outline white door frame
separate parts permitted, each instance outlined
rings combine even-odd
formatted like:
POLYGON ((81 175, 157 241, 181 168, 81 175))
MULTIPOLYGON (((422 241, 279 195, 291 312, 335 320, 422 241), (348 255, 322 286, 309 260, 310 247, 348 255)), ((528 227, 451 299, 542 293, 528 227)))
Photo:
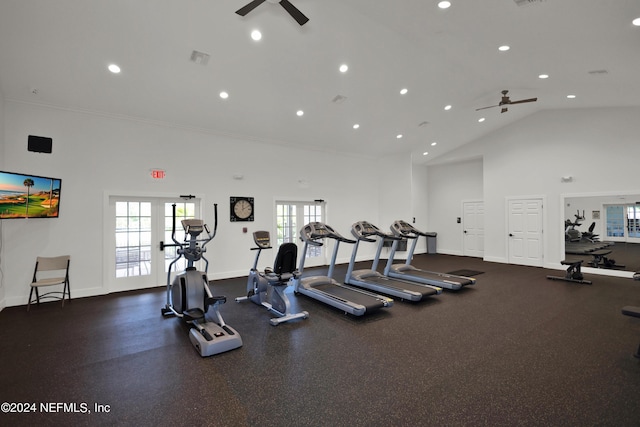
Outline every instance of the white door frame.
MULTIPOLYGON (((273 214, 274 222, 272 226, 273 227, 273 231, 272 235, 274 236, 273 243, 275 244, 277 237, 277 204, 296 204, 300 205, 318 203, 322 205, 322 212, 324 216, 322 222, 327 223, 328 210, 327 201, 306 200, 298 198, 277 197, 273 199, 273 214)), ((324 239, 326 240, 322 246, 320 256, 305 259, 305 267, 314 267, 328 265, 328 258, 333 246, 329 247, 333 242, 329 239, 324 239)), ((302 256, 302 249, 305 244, 301 242, 299 233, 301 228, 307 224, 296 224, 295 237, 295 242, 299 247, 297 264, 300 264, 300 256, 302 256)), ((300 213, 297 213, 298 218, 299 217, 304 215, 300 213)))
MULTIPOLYGON (((141 194, 137 192, 115 191, 105 191, 103 198, 103 256, 102 287, 108 293, 149 287, 148 284, 138 286, 134 285, 125 289, 117 285, 114 275, 115 267, 115 260, 112 252, 115 247, 115 237, 113 220, 114 216, 109 203, 112 198, 137 199, 144 201, 166 202, 168 200, 177 200, 181 199, 176 193, 149 193, 141 194)), ((158 236, 152 243, 152 252, 159 256, 161 255, 159 248, 159 241, 164 239, 164 232, 162 236, 158 236)), ((203 195, 195 195, 194 198, 199 200, 199 214, 201 218, 205 210, 205 201, 203 195)), ((155 222, 162 221, 162 224, 152 224, 153 231, 157 231, 159 225, 164 225, 164 216, 161 218, 155 218, 155 222)), ((166 284, 166 278, 157 278, 157 287, 166 284)), ((159 261, 164 265, 164 260, 159 261)))

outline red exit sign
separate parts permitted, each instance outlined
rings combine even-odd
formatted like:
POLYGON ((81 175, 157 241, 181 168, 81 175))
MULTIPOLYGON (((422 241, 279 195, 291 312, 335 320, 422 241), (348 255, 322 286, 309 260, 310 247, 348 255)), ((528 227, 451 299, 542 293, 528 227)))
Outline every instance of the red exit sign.
POLYGON ((160 169, 155 169, 151 170, 151 175, 153 179, 164 179, 166 175, 165 171, 160 169))

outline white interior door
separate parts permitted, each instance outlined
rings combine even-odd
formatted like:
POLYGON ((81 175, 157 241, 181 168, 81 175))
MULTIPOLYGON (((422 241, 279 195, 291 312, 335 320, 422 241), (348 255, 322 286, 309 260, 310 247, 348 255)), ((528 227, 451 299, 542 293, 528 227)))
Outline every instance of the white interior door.
POLYGON ((543 205, 541 199, 514 199, 508 201, 508 245, 509 263, 516 264, 534 266, 543 266, 543 217, 542 213, 543 205))
POLYGON ((481 201, 470 201, 468 202, 463 202, 463 253, 465 256, 478 257, 482 258, 484 255, 484 203, 481 201))
MULTIPOLYGON (((298 249, 298 257, 302 256, 302 252, 304 245, 300 238, 300 230, 305 225, 311 222, 325 222, 325 202, 308 202, 276 201, 276 240, 275 244, 279 247, 282 243, 289 242, 297 243, 298 249)), ((304 267, 322 266, 327 264, 326 255, 326 246, 308 246, 304 267)))

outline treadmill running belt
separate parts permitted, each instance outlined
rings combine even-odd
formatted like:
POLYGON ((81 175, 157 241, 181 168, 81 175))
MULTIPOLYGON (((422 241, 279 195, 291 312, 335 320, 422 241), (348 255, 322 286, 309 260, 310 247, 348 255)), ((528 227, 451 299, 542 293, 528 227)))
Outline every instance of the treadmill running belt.
POLYGON ((362 293, 356 290, 341 286, 338 286, 332 283, 324 283, 312 287, 312 289, 318 290, 330 295, 337 297, 342 300, 361 305, 366 307, 366 311, 384 307, 384 303, 379 299, 362 293))

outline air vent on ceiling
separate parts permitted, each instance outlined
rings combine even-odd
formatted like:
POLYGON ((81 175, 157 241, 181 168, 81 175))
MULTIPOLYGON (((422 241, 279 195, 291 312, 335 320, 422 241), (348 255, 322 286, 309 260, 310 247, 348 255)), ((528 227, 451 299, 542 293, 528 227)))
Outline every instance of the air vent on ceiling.
POLYGON ((341 104, 348 98, 345 96, 337 94, 332 100, 332 102, 337 104, 341 104))
POLYGON ((514 0, 517 6, 524 6, 536 3, 541 3, 547 1, 545 0, 514 0))
POLYGON ((194 50, 191 55, 190 60, 195 63, 198 64, 203 65, 207 65, 210 55, 206 53, 194 50))
POLYGON ((601 69, 599 70, 593 70, 588 72, 588 74, 593 75, 604 75, 608 74, 608 71, 605 69, 601 69))

